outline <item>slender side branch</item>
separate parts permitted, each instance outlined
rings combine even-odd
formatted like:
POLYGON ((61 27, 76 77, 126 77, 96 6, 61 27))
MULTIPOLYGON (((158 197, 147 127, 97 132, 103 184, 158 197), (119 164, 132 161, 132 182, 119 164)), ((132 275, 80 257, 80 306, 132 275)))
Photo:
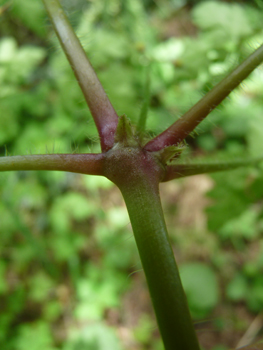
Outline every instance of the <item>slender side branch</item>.
POLYGON ((64 171, 84 174, 93 175, 103 175, 103 166, 104 154, 49 154, 45 155, 37 155, 15 156, 10 156, 0 157, 0 171, 27 170, 45 170, 64 171))
POLYGON ((245 166, 255 165, 263 160, 263 156, 258 158, 243 159, 225 162, 221 161, 217 162, 205 163, 188 163, 182 164, 184 163, 175 164, 167 166, 166 173, 165 177, 163 178, 162 182, 165 182, 182 177, 206 173, 210 173, 222 171, 230 170, 245 166))
POLYGON ((178 120, 162 133, 147 143, 144 149, 148 151, 157 151, 168 146, 177 144, 184 140, 189 133, 194 130, 197 125, 215 108, 249 75, 256 67, 260 65, 263 60, 263 45, 262 45, 231 73, 218 84, 210 91, 206 95, 178 120))
POLYGON ((69 61, 84 95, 97 127, 99 133, 102 151, 106 151, 112 147, 114 142, 114 135, 118 121, 118 117, 105 92, 81 45, 68 20, 58 0, 43 0, 49 16, 51 20, 62 47, 69 61))
POLYGON ((141 140, 143 136, 143 132, 145 131, 146 123, 150 101, 150 64, 146 69, 146 80, 144 90, 144 98, 142 106, 140 113, 138 122, 137 127, 137 132, 139 133, 141 140))

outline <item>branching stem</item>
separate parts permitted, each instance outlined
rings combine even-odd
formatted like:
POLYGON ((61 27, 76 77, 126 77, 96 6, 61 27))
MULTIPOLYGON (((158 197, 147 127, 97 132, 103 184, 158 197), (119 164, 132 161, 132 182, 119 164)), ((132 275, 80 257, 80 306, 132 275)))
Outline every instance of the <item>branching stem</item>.
POLYGON ((112 147, 114 142, 114 135, 118 121, 118 117, 105 92, 83 49, 66 16, 58 0, 43 0, 47 11, 63 49, 78 81, 93 117, 99 133, 102 151, 106 151, 112 147))
POLYGON ((146 126, 146 123, 148 112, 150 101, 150 65, 146 67, 146 80, 144 90, 144 96, 143 103, 141 109, 137 126, 137 131, 139 134, 141 140, 143 138, 143 134, 145 130, 146 126))
POLYGON ((165 350, 199 350, 199 347, 180 278, 173 251, 170 244, 166 227, 159 195, 158 185, 163 176, 163 167, 158 162, 152 153, 146 152, 138 148, 130 147, 125 147, 109 151, 105 163, 105 175, 119 187, 125 200, 141 260, 143 268, 147 281, 159 328, 161 334, 163 339, 165 350))
POLYGON ((197 103, 179 119, 167 129, 146 144, 145 150, 150 151, 157 151, 171 145, 176 145, 183 141, 189 133, 193 131, 198 124, 215 108, 258 66, 260 65, 263 60, 263 45, 262 45, 253 53, 231 73, 219 83, 211 90, 197 103))
POLYGON ((25 170, 46 170, 65 171, 93 175, 103 175, 103 164, 104 154, 48 154, 46 155, 36 155, 16 156, 12 156, 0 157, 0 171, 25 170))
POLYGON ((231 170, 251 165, 255 166, 263 160, 263 156, 256 158, 241 159, 237 159, 230 161, 222 161, 206 163, 190 163, 192 162, 174 164, 167 166, 166 173, 165 177, 163 178, 162 182, 164 182, 183 177, 195 175, 200 174, 217 172, 222 171, 231 170))

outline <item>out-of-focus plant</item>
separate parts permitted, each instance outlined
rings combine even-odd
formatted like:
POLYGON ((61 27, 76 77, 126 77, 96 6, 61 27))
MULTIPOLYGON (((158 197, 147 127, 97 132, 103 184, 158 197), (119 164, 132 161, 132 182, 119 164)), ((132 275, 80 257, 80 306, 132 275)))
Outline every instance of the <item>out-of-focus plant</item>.
MULTIPOLYGON (((199 349, 199 347, 176 265, 167 234, 158 192, 159 183, 186 176, 235 168, 241 166, 257 164, 262 158, 258 157, 222 162, 197 163, 184 160, 185 139, 211 111, 219 105, 263 60, 262 45, 237 68, 212 89, 186 113, 163 132, 151 139, 145 132, 145 128, 149 98, 149 81, 146 85, 144 106, 136 127, 132 127, 128 118, 124 115, 119 117, 112 106, 57 0, 43 0, 60 41, 79 83, 94 120, 100 137, 101 153, 47 154, 24 156, 7 156, 0 159, 0 171, 19 170, 58 170, 93 175, 105 176, 118 186, 122 193, 127 206, 136 241, 149 288, 159 327, 164 343, 165 349, 199 349)), ((191 52, 193 40, 172 40, 154 50, 144 57, 144 65, 149 65, 153 76, 152 82, 155 93, 160 93, 163 78, 168 85, 173 79, 183 80, 189 69, 174 72, 173 64, 180 66, 184 62, 192 67, 204 85, 208 82, 207 64, 213 59, 214 63, 209 65, 211 72, 222 72, 231 67, 216 62, 222 60, 221 51, 234 52, 232 45, 238 45, 241 39, 251 34, 251 28, 244 17, 242 27, 234 30, 219 31, 218 27, 225 28, 229 22, 222 18, 232 18, 233 14, 243 17, 243 13, 238 8, 222 7, 221 10, 226 16, 218 19, 213 17, 216 9, 223 5, 210 1, 195 9, 194 16, 197 24, 204 27, 204 46, 200 45, 199 62, 193 59, 191 52), (218 47, 207 55, 207 43, 216 39, 218 47), (196 64, 200 70, 195 71, 196 64)), ((69 221, 73 217, 76 221, 94 215, 94 207, 80 194, 70 194, 58 199, 51 210, 51 222, 57 232, 62 234, 55 238, 54 243, 63 260, 70 256, 84 242, 78 235, 72 236, 68 231, 69 221), (71 215, 65 215, 65 207, 71 215)), ((17 81, 12 81, 10 72, 18 70, 14 78, 21 81, 27 76, 28 72, 44 58, 46 52, 37 49, 28 51, 18 48, 13 40, 6 38, 1 47, 5 87, 2 94, 11 104, 17 81), (22 64, 25 68, 20 75, 19 66, 22 64)), ((193 283, 196 276, 201 272, 204 280, 194 295, 188 296, 190 304, 197 314, 213 306, 217 297, 217 289, 210 270, 201 265, 187 266, 181 271, 186 290, 193 283), (211 291, 203 304, 200 299, 210 287, 211 291)), ((84 301, 78 311, 92 313, 95 318, 100 316, 105 307, 115 305, 115 294, 103 286, 98 271, 87 270, 87 277, 93 276, 92 280, 101 285, 99 289, 84 279, 79 287, 79 298, 84 301), (96 309, 88 310, 85 306, 85 296, 99 290, 101 305, 96 305, 96 309)), ((124 58, 128 51, 122 36, 118 39, 111 33, 100 37, 100 29, 94 44, 102 48, 112 43, 112 49, 108 53, 117 59, 124 58)), ((19 223, 24 235, 36 248, 37 253, 51 274, 58 274, 57 269, 49 263, 45 256, 45 247, 39 245, 23 224, 19 223)), ((58 111, 55 122, 50 124, 53 129, 64 127, 66 132, 71 131, 72 122, 63 116, 58 111)), ((40 278, 43 288, 39 288, 37 279, 34 297, 36 301, 44 297, 41 291, 49 288, 51 280, 40 278)), ((2 137, 4 142, 18 134, 19 122, 16 128, 11 126, 9 134, 4 132, 2 137)), ((37 141, 43 134, 34 136, 37 128, 31 126, 24 137, 32 136, 37 141)), ((39 327, 39 332, 45 334, 42 346, 49 346, 48 334, 44 328, 39 327)), ((36 194, 42 189, 37 188, 30 204, 33 208, 37 204, 41 207, 36 194)), ((222 235, 227 235, 232 229, 230 224, 221 229, 222 235)), ((32 103, 28 95, 17 106, 22 109, 24 103, 32 103)), ((228 292, 230 296, 235 296, 235 283, 229 286, 228 292)), ((76 107, 68 105, 66 93, 64 103, 70 113, 76 107)), ((166 96, 167 106, 171 105, 172 89, 166 96)), ((72 262, 71 270, 77 274, 78 261, 72 262)), ((113 77, 124 80, 120 94, 126 84, 123 73, 113 77)), ((43 112, 40 107, 35 114, 41 119, 43 112)), ((138 42, 134 42, 138 50, 146 48, 138 42)), ((11 115, 3 119, 7 126, 10 122, 11 115)), ((105 54, 96 65, 104 65, 105 54)), ((61 69, 59 62, 54 61, 54 68, 61 69)), ((70 84, 67 91, 63 86, 64 91, 71 95, 70 84)), ((135 28, 135 33, 141 33, 141 28, 135 28)), ((118 288, 117 278, 113 284, 118 288)), ((113 99, 121 99, 117 94, 113 99)), ((27 329, 20 331, 27 334, 27 329)), ((32 188, 30 181, 27 187, 32 188)), ((149 32, 149 40, 153 40, 149 32)), ((26 335, 20 339, 28 339, 26 335)), ((24 345, 16 345, 22 349, 24 345)), ((118 81, 112 83, 118 86, 118 81)), ((65 82, 61 81, 61 88, 65 82)))

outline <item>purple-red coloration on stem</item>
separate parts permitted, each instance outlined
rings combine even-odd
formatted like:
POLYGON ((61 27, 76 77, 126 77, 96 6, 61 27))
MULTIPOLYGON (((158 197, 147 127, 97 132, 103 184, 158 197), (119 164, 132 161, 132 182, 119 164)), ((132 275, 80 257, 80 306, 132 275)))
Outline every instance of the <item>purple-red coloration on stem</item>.
POLYGON ((109 150, 114 145, 114 136, 118 121, 118 116, 107 96, 79 41, 70 24, 58 0, 43 0, 50 18, 63 49, 69 61, 86 100, 96 125, 100 138, 101 148, 103 152, 109 150))
POLYGON ((83 154, 54 154, 36 155, 16 156, 0 157, 0 171, 19 170, 44 170, 63 171, 86 174, 91 175, 103 175, 103 170, 105 154, 83 154))
POLYGON ((218 84, 187 112, 179 119, 167 129, 146 144, 144 149, 151 152, 160 150, 168 146, 176 145, 183 141, 207 115, 223 101, 263 60, 263 45, 262 45, 253 53, 231 73, 218 84))

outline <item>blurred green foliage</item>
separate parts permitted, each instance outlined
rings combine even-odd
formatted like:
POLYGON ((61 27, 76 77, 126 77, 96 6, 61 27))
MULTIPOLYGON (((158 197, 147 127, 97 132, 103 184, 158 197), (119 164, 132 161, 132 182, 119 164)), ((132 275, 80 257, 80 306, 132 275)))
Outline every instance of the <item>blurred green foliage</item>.
MULTIPOLYGON (((0 346, 2 350, 51 349, 77 350, 162 349, 149 303, 145 283, 141 269, 126 210, 119 193, 108 180, 97 177, 87 177, 68 173, 22 172, 0 174, 0 298, 0 346)), ((77 0, 72 2, 63 1, 72 22, 108 95, 119 115, 124 113, 135 123, 138 118, 143 101, 148 68, 150 64, 151 96, 147 128, 149 135, 162 131, 181 115, 232 68, 263 41, 262 10, 258 1, 247 4, 219 1, 200 1, 190 7, 185 1, 168 1, 111 0, 99 1, 77 0)), ((0 155, 64 152, 99 152, 97 133, 84 99, 48 22, 41 1, 0 1, 0 7, 0 134, 0 155)), ((210 203, 206 210, 206 221, 201 230, 197 227, 173 221, 179 212, 180 200, 176 203, 174 197, 166 213, 168 223, 173 222, 169 229, 181 262, 181 273, 192 314, 195 319, 222 316, 215 310, 224 301, 235 314, 235 305, 243 305, 253 313, 261 312, 263 305, 263 246, 261 242, 263 227, 263 170, 259 167, 212 175, 213 187, 208 194, 210 203)), ((263 76, 260 67, 229 99, 198 127, 198 137, 189 137, 189 155, 220 155, 227 158, 242 156, 246 150, 252 155, 260 155, 263 144, 262 92, 263 76)), ((190 215, 199 204, 195 202, 187 209, 190 215)), ((188 182, 180 180, 182 186, 188 182)))
POLYGON ((187 263, 180 266, 180 273, 185 292, 187 296, 188 300, 189 306, 195 319, 201 319, 208 315, 211 310, 218 304, 219 300, 219 286, 216 277, 215 273, 209 266, 202 263, 187 263))

